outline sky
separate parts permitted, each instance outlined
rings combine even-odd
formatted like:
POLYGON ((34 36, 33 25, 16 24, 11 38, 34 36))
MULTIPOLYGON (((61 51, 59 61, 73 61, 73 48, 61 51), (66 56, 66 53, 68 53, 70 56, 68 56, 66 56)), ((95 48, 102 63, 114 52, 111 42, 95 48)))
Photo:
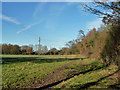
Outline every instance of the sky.
MULTIPOLYGON (((52 48, 56 47, 54 48, 60 49, 65 46, 65 45, 68 41, 73 40, 77 38, 78 32, 79 30, 83 30, 86 33, 91 29, 95 27, 98 28, 102 22, 101 21, 97 16, 84 11, 82 10, 85 10, 81 7, 80 2, 3 2, 2 5, 2 14, 0 14, 0 18, 2 18, 2 43, 13 44, 21 45, 25 45, 34 44, 32 45, 38 44, 38 40, 40 35, 41 43, 42 45, 46 45, 48 48, 48 49, 52 48)), ((85 3, 89 4, 88 2, 85 3)))

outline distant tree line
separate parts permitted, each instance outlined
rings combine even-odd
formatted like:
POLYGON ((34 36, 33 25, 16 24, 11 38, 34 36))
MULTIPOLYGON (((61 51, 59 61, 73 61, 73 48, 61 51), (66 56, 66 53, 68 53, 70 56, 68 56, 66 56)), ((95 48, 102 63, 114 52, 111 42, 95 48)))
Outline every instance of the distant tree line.
MULTIPOLYGON (((36 46, 37 45, 33 46, 32 44, 30 45, 23 45, 23 46, 8 44, 1 44, 0 47, 1 50, 2 48, 1 52, 2 50, 2 54, 12 54, 19 55, 17 54, 30 55, 35 55, 36 54, 37 56, 38 52, 38 45, 36 46), (35 50, 34 51, 34 49, 35 49, 35 50)), ((47 46, 43 46, 41 45, 40 51, 41 53, 39 54, 44 54, 48 51, 47 46)))
POLYGON ((21 53, 20 48, 18 45, 14 45, 8 44, 9 45, 5 44, 3 44, 1 45, 2 49, 2 54, 20 54, 21 53))

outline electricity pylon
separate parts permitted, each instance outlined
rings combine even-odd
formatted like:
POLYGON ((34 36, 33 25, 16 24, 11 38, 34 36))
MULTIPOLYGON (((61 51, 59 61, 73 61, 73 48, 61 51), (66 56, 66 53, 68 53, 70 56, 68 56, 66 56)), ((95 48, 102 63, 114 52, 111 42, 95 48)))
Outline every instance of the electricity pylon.
POLYGON ((39 50, 38 51, 40 56, 40 36, 39 38, 39 50))

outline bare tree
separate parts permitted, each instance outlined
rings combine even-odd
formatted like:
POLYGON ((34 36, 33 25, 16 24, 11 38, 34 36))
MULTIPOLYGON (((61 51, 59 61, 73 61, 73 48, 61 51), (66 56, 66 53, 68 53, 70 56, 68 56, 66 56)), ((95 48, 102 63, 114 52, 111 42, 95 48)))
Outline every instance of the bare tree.
POLYGON ((102 18, 102 21, 106 24, 120 24, 120 1, 116 0, 115 1, 117 2, 106 2, 109 0, 103 0, 103 2, 99 2, 102 0, 92 0, 95 2, 93 2, 88 5, 84 3, 81 3, 81 4, 84 8, 85 10, 93 14, 95 14, 101 18, 102 18))

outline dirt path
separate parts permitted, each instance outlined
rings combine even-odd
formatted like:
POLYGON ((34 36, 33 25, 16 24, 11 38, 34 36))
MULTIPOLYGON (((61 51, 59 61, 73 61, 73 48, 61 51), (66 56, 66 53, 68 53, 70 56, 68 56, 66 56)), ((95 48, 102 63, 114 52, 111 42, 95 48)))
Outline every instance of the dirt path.
MULTIPOLYGON (((74 63, 76 61, 72 61, 72 62, 67 64, 56 70, 52 73, 45 77, 39 86, 40 87, 36 87, 34 88, 44 89, 53 87, 58 84, 62 82, 70 79, 81 74, 85 74, 85 73, 98 70, 102 68, 107 68, 105 67, 100 67, 93 70, 93 68, 91 68, 87 70, 80 72, 76 72, 76 70, 70 71, 69 70, 66 74, 65 72, 64 75, 62 75, 67 66, 68 66, 74 63)), ((79 65, 82 66, 82 64, 79 65)))
POLYGON ((62 75, 62 74, 66 67, 74 63, 76 60, 73 61, 59 68, 53 72, 49 74, 42 79, 39 84, 36 84, 34 88, 38 88, 42 89, 43 88, 47 88, 48 86, 51 87, 48 85, 54 86, 52 84, 56 83, 57 82, 61 82, 59 81, 63 80, 67 78, 67 74, 62 75))
POLYGON ((80 67, 74 69, 74 68, 69 69, 69 66, 76 63, 77 60, 74 60, 69 63, 65 64, 65 65, 60 67, 51 73, 50 73, 47 75, 41 80, 36 79, 35 82, 38 81, 37 83, 30 84, 30 86, 26 88, 33 88, 40 89, 44 89, 53 87, 62 82, 70 79, 74 77, 74 76, 78 76, 78 75, 87 73, 93 71, 98 70, 102 68, 107 68, 104 66, 100 66, 96 68, 93 68, 96 66, 94 64, 82 65, 82 63, 79 64, 80 67), (84 69, 87 68, 89 65, 92 65, 89 67, 94 67, 92 68, 84 69), (85 69, 82 71, 80 70, 85 69), (66 71, 67 69, 67 73, 66 71))

